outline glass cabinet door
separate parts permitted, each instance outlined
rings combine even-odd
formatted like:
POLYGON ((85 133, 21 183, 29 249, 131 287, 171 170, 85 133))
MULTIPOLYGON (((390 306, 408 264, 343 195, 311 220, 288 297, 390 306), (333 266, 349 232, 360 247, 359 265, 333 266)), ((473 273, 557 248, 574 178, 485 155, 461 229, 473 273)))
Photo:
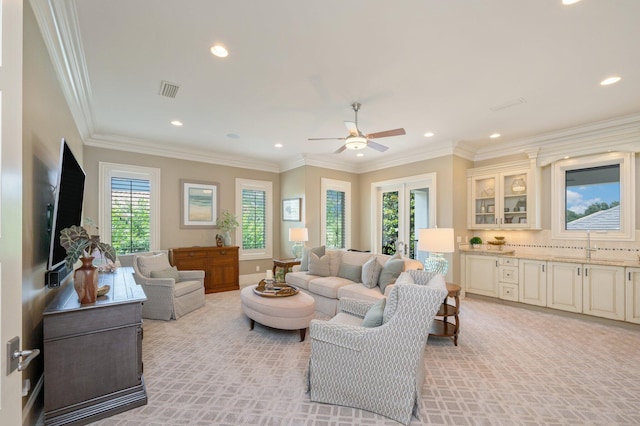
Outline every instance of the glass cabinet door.
POLYGON ((527 193, 528 181, 528 173, 524 172, 508 174, 503 174, 502 199, 502 217, 501 226, 506 228, 510 227, 519 228, 528 227, 527 193))
POLYGON ((473 221, 472 225, 475 227, 484 227, 491 226, 496 224, 496 185, 497 179, 494 175, 489 177, 479 177, 473 179, 472 190, 473 195, 472 208, 472 215, 473 221))

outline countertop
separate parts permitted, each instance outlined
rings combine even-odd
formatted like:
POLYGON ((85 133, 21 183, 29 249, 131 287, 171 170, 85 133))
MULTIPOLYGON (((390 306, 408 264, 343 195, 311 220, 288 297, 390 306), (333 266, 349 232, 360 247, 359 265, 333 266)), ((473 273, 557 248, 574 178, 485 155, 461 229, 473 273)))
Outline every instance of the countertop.
POLYGON ((577 257, 557 256, 548 254, 515 253, 517 252, 513 249, 504 248, 503 250, 483 247, 478 249, 472 249, 465 245, 461 245, 459 249, 461 253, 470 254, 513 257, 524 259, 559 262, 613 266, 626 267, 640 267, 640 262, 631 260, 599 259, 596 253, 590 261, 584 257, 577 257))

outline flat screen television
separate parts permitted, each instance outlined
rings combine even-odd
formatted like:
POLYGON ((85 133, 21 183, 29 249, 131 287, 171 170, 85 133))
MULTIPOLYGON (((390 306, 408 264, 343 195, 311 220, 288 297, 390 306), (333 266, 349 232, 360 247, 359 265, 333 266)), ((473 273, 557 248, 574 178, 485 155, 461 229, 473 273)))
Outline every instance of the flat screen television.
POLYGON ((61 143, 58 178, 55 190, 55 198, 53 210, 51 226, 50 245, 47 268, 50 271, 57 269, 63 264, 66 256, 66 251, 60 244, 60 231, 65 228, 75 225, 81 225, 85 179, 86 175, 63 137, 61 143))

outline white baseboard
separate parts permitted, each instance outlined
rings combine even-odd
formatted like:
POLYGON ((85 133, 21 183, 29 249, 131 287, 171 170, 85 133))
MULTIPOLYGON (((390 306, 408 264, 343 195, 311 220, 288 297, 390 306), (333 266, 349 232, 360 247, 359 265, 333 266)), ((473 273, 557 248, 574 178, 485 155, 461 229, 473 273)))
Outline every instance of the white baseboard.
POLYGON ((246 287, 246 286, 258 284, 261 279, 265 278, 265 273, 263 272, 259 272, 261 273, 248 274, 244 275, 240 275, 239 280, 240 287, 246 287))

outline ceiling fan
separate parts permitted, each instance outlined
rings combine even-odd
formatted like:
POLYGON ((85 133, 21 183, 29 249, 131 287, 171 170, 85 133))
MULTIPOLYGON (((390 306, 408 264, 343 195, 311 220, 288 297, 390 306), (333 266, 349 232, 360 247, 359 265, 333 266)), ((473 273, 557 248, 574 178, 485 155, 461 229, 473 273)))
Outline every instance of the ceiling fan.
POLYGON ((402 135, 406 134, 405 130, 401 128, 368 134, 364 134, 358 129, 357 120, 358 110, 362 107, 360 103, 355 102, 351 105, 355 113, 355 122, 345 121, 345 126, 349 132, 349 136, 341 138, 310 138, 307 140, 344 140, 345 144, 333 153, 337 154, 343 152, 345 149, 358 150, 369 147, 381 152, 387 151, 388 147, 372 141, 371 139, 402 135))

